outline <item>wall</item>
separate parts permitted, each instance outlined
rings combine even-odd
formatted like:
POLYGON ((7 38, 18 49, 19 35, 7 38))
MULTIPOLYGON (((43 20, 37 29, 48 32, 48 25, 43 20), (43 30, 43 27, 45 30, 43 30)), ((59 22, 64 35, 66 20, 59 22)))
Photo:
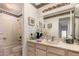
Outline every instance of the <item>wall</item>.
POLYGON ((23 55, 27 55, 26 54, 27 47, 26 46, 27 42, 26 42, 29 37, 30 33, 35 33, 37 28, 37 26, 40 20, 42 23, 42 18, 40 13, 39 10, 38 10, 32 5, 27 3, 25 4, 24 5, 24 34, 23 47, 23 55), (28 23, 28 17, 33 17, 35 20, 35 26, 29 26, 28 23))

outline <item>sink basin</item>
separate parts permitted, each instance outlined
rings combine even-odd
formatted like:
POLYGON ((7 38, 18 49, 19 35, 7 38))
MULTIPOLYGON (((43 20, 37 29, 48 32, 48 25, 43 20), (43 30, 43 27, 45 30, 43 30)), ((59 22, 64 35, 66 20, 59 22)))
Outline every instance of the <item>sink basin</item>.
POLYGON ((55 40, 52 41, 51 39, 47 40, 47 39, 43 39, 43 41, 40 43, 57 44, 58 45, 63 43, 63 41, 59 40, 56 38, 55 40), (56 39, 57 39, 57 40, 56 39))
POLYGON ((52 44, 58 44, 58 41, 48 41, 46 40, 42 42, 52 44))

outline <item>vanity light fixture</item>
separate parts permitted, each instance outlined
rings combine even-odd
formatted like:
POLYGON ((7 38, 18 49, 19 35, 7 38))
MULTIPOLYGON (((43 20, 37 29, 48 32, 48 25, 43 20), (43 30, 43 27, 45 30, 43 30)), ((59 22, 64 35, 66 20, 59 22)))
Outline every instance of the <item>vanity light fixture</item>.
POLYGON ((44 13, 50 11, 50 10, 58 8, 69 4, 67 3, 61 3, 59 4, 54 4, 50 7, 47 8, 42 11, 42 13, 44 13))

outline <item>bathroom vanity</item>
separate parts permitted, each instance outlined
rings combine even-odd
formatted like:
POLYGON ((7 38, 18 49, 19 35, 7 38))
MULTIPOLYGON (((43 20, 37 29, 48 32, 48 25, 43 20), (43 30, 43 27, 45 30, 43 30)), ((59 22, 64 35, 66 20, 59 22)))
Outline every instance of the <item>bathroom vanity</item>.
POLYGON ((79 45, 73 44, 69 44, 61 42, 57 43, 58 44, 54 43, 42 42, 37 42, 34 40, 28 40, 27 43, 27 55, 30 56, 79 56, 79 45))

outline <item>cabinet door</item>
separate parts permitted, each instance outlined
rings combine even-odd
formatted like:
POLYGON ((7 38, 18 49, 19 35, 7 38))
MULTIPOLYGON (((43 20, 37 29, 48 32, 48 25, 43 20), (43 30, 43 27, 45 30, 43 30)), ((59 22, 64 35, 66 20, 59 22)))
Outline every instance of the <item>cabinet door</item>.
POLYGON ((27 47, 27 55, 30 56, 35 56, 35 44, 33 43, 28 42, 27 47))
POLYGON ((68 56, 79 56, 79 53, 78 52, 68 51, 68 56))
POLYGON ((39 56, 46 56, 46 51, 40 49, 36 49, 36 55, 39 56))

